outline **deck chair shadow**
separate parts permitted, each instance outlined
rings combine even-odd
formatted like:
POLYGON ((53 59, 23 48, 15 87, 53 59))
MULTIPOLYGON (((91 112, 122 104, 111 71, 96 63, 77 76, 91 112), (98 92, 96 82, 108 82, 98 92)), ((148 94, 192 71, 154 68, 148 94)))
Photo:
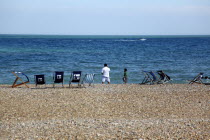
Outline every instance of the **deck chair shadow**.
POLYGON ((142 71, 145 76, 141 84, 156 84, 158 81, 158 79, 154 72, 150 71, 142 71))
POLYGON ((54 83, 53 82, 53 87, 55 87, 55 83, 62 83, 62 87, 65 87, 63 86, 64 80, 64 72, 62 71, 55 71, 53 75, 53 79, 54 83))
POLYGON ((41 74, 42 75, 34 75, 34 77, 36 88, 37 86, 38 85, 45 85, 45 89, 46 88, 45 75, 41 74))
POLYGON ((194 84, 195 83, 199 84, 203 84, 202 78, 204 73, 200 72, 202 73, 199 73, 195 78, 194 76, 193 80, 188 80, 190 81, 189 84, 194 84))
POLYGON ((164 84, 171 81, 172 79, 166 74, 161 70, 160 70, 158 71, 157 72, 159 76, 160 76, 158 82, 160 84, 164 84))
POLYGON ((82 71, 73 71, 71 74, 69 83, 69 87, 71 87, 71 84, 74 83, 78 83, 78 86, 81 87, 81 82, 80 84, 81 81, 82 71))
POLYGON ((92 86, 90 85, 94 86, 94 80, 95 74, 86 74, 83 79, 81 83, 83 86, 84 87, 88 86, 86 85, 90 86, 92 86))
POLYGON ((30 87, 27 85, 26 84, 30 82, 28 76, 21 72, 12 72, 16 78, 14 82, 13 83, 12 88, 17 87, 23 85, 24 85, 28 88, 30 87), (22 78, 19 77, 22 77, 23 75, 26 79, 26 81, 23 81, 22 78), (17 83, 19 79, 20 82, 21 80, 21 83, 17 83))

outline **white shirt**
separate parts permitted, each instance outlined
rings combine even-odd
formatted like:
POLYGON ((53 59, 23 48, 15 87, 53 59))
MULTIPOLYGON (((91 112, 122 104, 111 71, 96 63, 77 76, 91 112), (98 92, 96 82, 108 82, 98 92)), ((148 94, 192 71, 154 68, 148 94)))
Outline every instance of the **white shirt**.
POLYGON ((102 73, 104 77, 109 77, 110 68, 106 67, 105 67, 103 68, 102 69, 102 73))

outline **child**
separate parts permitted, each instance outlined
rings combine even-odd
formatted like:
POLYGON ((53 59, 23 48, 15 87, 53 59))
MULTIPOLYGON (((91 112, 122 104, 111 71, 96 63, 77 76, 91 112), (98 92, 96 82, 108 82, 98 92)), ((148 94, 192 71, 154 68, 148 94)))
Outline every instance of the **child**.
POLYGON ((127 76, 127 69, 125 67, 124 72, 123 80, 124 84, 126 84, 128 79, 127 76))

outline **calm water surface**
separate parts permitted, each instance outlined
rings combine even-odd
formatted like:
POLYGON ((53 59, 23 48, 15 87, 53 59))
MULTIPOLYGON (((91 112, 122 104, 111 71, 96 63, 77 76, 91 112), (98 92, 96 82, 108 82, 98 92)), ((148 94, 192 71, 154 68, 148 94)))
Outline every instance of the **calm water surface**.
POLYGON ((153 70, 151 71, 163 70, 173 79, 173 83, 188 83, 185 81, 191 79, 200 72, 204 72, 205 76, 210 76, 210 36, 132 36, 58 36, 36 35, 0 35, 0 84, 12 84, 15 78, 11 71, 21 71, 29 76, 31 83, 34 83, 34 74, 45 74, 48 84, 52 83, 52 77, 53 71, 65 71, 65 83, 68 83, 71 71, 80 70, 84 73, 93 73, 97 74, 95 81, 97 83, 101 83, 101 75, 100 73, 104 63, 107 63, 111 69, 111 83, 117 84, 122 83, 123 69, 127 67, 129 76, 129 83, 139 83, 143 80, 144 76, 141 71, 144 70, 153 70), (140 38, 145 38, 145 41, 141 41, 140 38))

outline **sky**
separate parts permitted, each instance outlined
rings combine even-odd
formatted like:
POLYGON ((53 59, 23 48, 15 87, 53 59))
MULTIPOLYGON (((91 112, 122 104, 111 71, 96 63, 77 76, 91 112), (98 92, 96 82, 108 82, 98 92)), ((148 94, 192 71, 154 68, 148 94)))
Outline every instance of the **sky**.
POLYGON ((64 35, 210 35, 210 0, 0 0, 0 34, 41 34, 64 35))

